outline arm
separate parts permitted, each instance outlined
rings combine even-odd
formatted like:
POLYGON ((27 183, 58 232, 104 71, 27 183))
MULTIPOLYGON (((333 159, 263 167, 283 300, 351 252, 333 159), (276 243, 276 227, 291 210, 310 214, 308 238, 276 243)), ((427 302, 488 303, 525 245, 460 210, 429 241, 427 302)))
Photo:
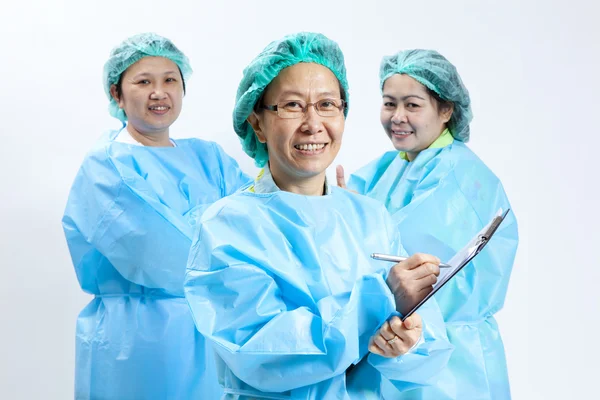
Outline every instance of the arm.
POLYGON ((341 374, 351 365, 367 353, 368 342, 375 329, 388 318, 395 308, 393 298, 381 273, 375 273, 359 278, 350 291, 325 297, 313 304, 308 292, 294 285, 294 269, 299 268, 281 232, 269 223, 253 226, 247 212, 220 210, 215 216, 212 209, 205 214, 191 251, 185 285, 185 293, 199 331, 213 343, 215 350, 236 376, 248 384, 262 391, 279 392, 313 384, 341 374), (288 264, 290 268, 270 268, 288 264), (282 269, 291 276, 281 277, 282 269), (234 224, 240 232, 234 232, 234 224))
POLYGON ((439 373, 448 363, 453 348, 446 335, 445 325, 435 299, 431 298, 418 310, 422 318, 422 338, 417 347, 398 357, 388 358, 371 352, 368 357, 368 362, 376 369, 401 392, 433 384, 439 373))
MULTIPOLYGON (((374 336, 370 347, 371 353, 368 357, 368 362, 386 379, 400 391, 409 390, 433 383, 436 376, 447 364, 453 348, 447 337, 445 323, 434 297, 418 309, 418 315, 413 315, 402 323, 398 317, 393 317, 386 322, 374 336), (388 340, 398 337, 390 346, 388 340)), ((397 309, 401 312, 408 311, 432 290, 431 286, 439 272, 439 258, 426 254, 415 254, 406 260, 392 267, 386 280, 394 294, 397 309)), ((403 254, 404 250, 400 244, 405 239, 400 237, 400 232, 392 222, 391 218, 387 218, 387 230, 397 254, 403 254)))
POLYGON ((181 293, 181 286, 184 278, 186 261, 191 243, 191 229, 181 216, 159 201, 152 189, 141 176, 132 170, 118 171, 111 160, 105 153, 96 152, 86 158, 73 184, 63 219, 63 225, 74 264, 77 270, 81 266, 93 251, 98 251, 116 268, 123 277, 137 284, 152 288, 161 288, 173 293, 181 293))
POLYGON ((213 143, 215 151, 220 162, 221 170, 224 181, 224 190, 222 194, 223 197, 230 195, 253 181, 252 179, 241 170, 236 160, 231 157, 217 144, 213 143))

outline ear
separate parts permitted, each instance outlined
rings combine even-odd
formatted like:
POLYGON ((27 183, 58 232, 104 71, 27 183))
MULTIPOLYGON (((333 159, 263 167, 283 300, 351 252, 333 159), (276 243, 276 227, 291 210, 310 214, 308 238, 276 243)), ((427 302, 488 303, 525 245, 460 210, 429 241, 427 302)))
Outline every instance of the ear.
POLYGON ((266 143, 267 141, 261 128, 262 122, 260 116, 254 111, 248 116, 247 121, 252 127, 256 135, 258 140, 262 143, 266 143))
POLYGON ((442 109, 441 116, 444 123, 448 123, 452 116, 454 109, 454 104, 451 104, 451 105, 443 110, 442 109))
POLYGON ((121 100, 119 97, 119 95, 117 89, 117 85, 113 84, 112 84, 110 88, 110 93, 113 98, 119 106, 121 108, 123 108, 121 104, 121 100))

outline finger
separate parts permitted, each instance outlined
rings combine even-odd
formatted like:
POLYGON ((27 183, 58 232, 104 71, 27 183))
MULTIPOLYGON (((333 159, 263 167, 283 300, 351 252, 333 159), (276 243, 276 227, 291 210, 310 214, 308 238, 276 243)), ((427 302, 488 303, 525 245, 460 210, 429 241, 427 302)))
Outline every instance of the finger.
POLYGON ((436 257, 432 255, 428 254, 420 253, 416 253, 400 264, 405 263, 407 269, 411 270, 416 268, 423 264, 428 263, 439 265, 441 261, 436 257))
POLYGON ((378 346, 384 353, 385 357, 391 355, 393 348, 383 336, 379 334, 374 337, 374 344, 378 346))
POLYGON ((432 263, 427 262, 418 266, 418 267, 411 269, 411 277, 416 280, 424 278, 430 275, 435 277, 439 276, 439 265, 432 263))
POLYGON ((414 346, 417 343, 422 332, 422 328, 416 328, 410 329, 411 330, 404 328, 397 337, 402 338, 402 342, 404 346, 403 349, 407 350, 414 346))
POLYGON ((424 287, 418 291, 418 295, 421 300, 427 296, 427 295, 433 291, 433 286, 426 286, 424 287))
POLYGON ((392 330, 395 336, 400 336, 399 334, 405 329, 403 321, 397 316, 395 316, 390 319, 390 327, 392 330))
POLYGON ((411 336, 407 336, 408 329, 404 327, 402 320, 398 317, 393 317, 390 321, 390 328, 394 331, 396 340, 393 341, 390 345, 392 348, 392 352, 395 357, 406 353, 410 347, 409 344, 411 343, 406 341, 407 337, 409 340, 411 336))
POLYGON ((374 340, 371 340, 371 342, 368 348, 371 353, 377 354, 381 356, 385 356, 385 352, 376 344, 374 340))
POLYGON ((344 169, 342 165, 338 165, 336 168, 336 175, 337 185, 342 188, 344 189, 348 188, 346 186, 345 178, 344 169))
POLYGON ((399 323, 392 323, 392 327, 396 335, 410 348, 418 339, 421 333, 422 329, 422 323, 419 314, 414 314, 399 323))
POLYGON ((393 354, 393 357, 397 357, 406 353, 407 353, 410 348, 409 344, 412 343, 406 341, 398 336, 398 340, 394 342, 393 343, 392 345, 393 349, 391 353, 393 354))
POLYGON ((436 284, 438 278, 434 275, 432 274, 417 280, 413 282, 413 287, 418 291, 420 291, 426 288, 429 288, 436 284))
POLYGON ((385 321, 383 325, 381 327, 378 332, 386 341, 394 338, 395 334, 391 328, 390 325, 389 321, 385 321))
POLYGON ((422 320, 419 314, 418 313, 414 313, 403 321, 404 326, 408 329, 422 329, 422 320))

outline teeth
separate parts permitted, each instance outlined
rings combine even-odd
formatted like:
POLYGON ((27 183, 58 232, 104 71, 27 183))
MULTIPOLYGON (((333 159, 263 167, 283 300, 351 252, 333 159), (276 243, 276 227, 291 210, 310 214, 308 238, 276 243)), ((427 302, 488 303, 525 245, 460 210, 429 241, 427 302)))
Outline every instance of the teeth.
POLYGON ((164 106, 152 106, 154 107, 149 107, 153 110, 163 111, 168 109, 168 107, 164 106))
POLYGON ((309 151, 314 151, 322 149, 322 148, 326 145, 322 143, 320 144, 310 144, 296 145, 295 147, 300 150, 309 151))
POLYGON ((407 131, 409 132, 405 131, 393 131, 392 130, 393 134, 400 135, 408 135, 412 133, 413 132, 407 131))

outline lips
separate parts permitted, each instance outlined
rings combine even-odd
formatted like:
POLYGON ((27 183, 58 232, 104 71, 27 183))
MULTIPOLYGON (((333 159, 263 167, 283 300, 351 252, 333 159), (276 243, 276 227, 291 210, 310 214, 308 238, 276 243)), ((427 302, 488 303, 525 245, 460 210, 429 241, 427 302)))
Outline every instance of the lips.
POLYGON ((326 143, 311 143, 309 144, 298 144, 294 146, 296 149, 304 151, 315 151, 323 149, 326 145, 326 143))
POLYGON ((164 114, 168 112, 171 108, 170 106, 163 104, 156 104, 148 107, 148 110, 156 114, 164 114))
POLYGON ((414 133, 415 132, 411 130, 399 129, 392 129, 391 132, 394 136, 401 137, 405 137, 410 135, 414 133))

